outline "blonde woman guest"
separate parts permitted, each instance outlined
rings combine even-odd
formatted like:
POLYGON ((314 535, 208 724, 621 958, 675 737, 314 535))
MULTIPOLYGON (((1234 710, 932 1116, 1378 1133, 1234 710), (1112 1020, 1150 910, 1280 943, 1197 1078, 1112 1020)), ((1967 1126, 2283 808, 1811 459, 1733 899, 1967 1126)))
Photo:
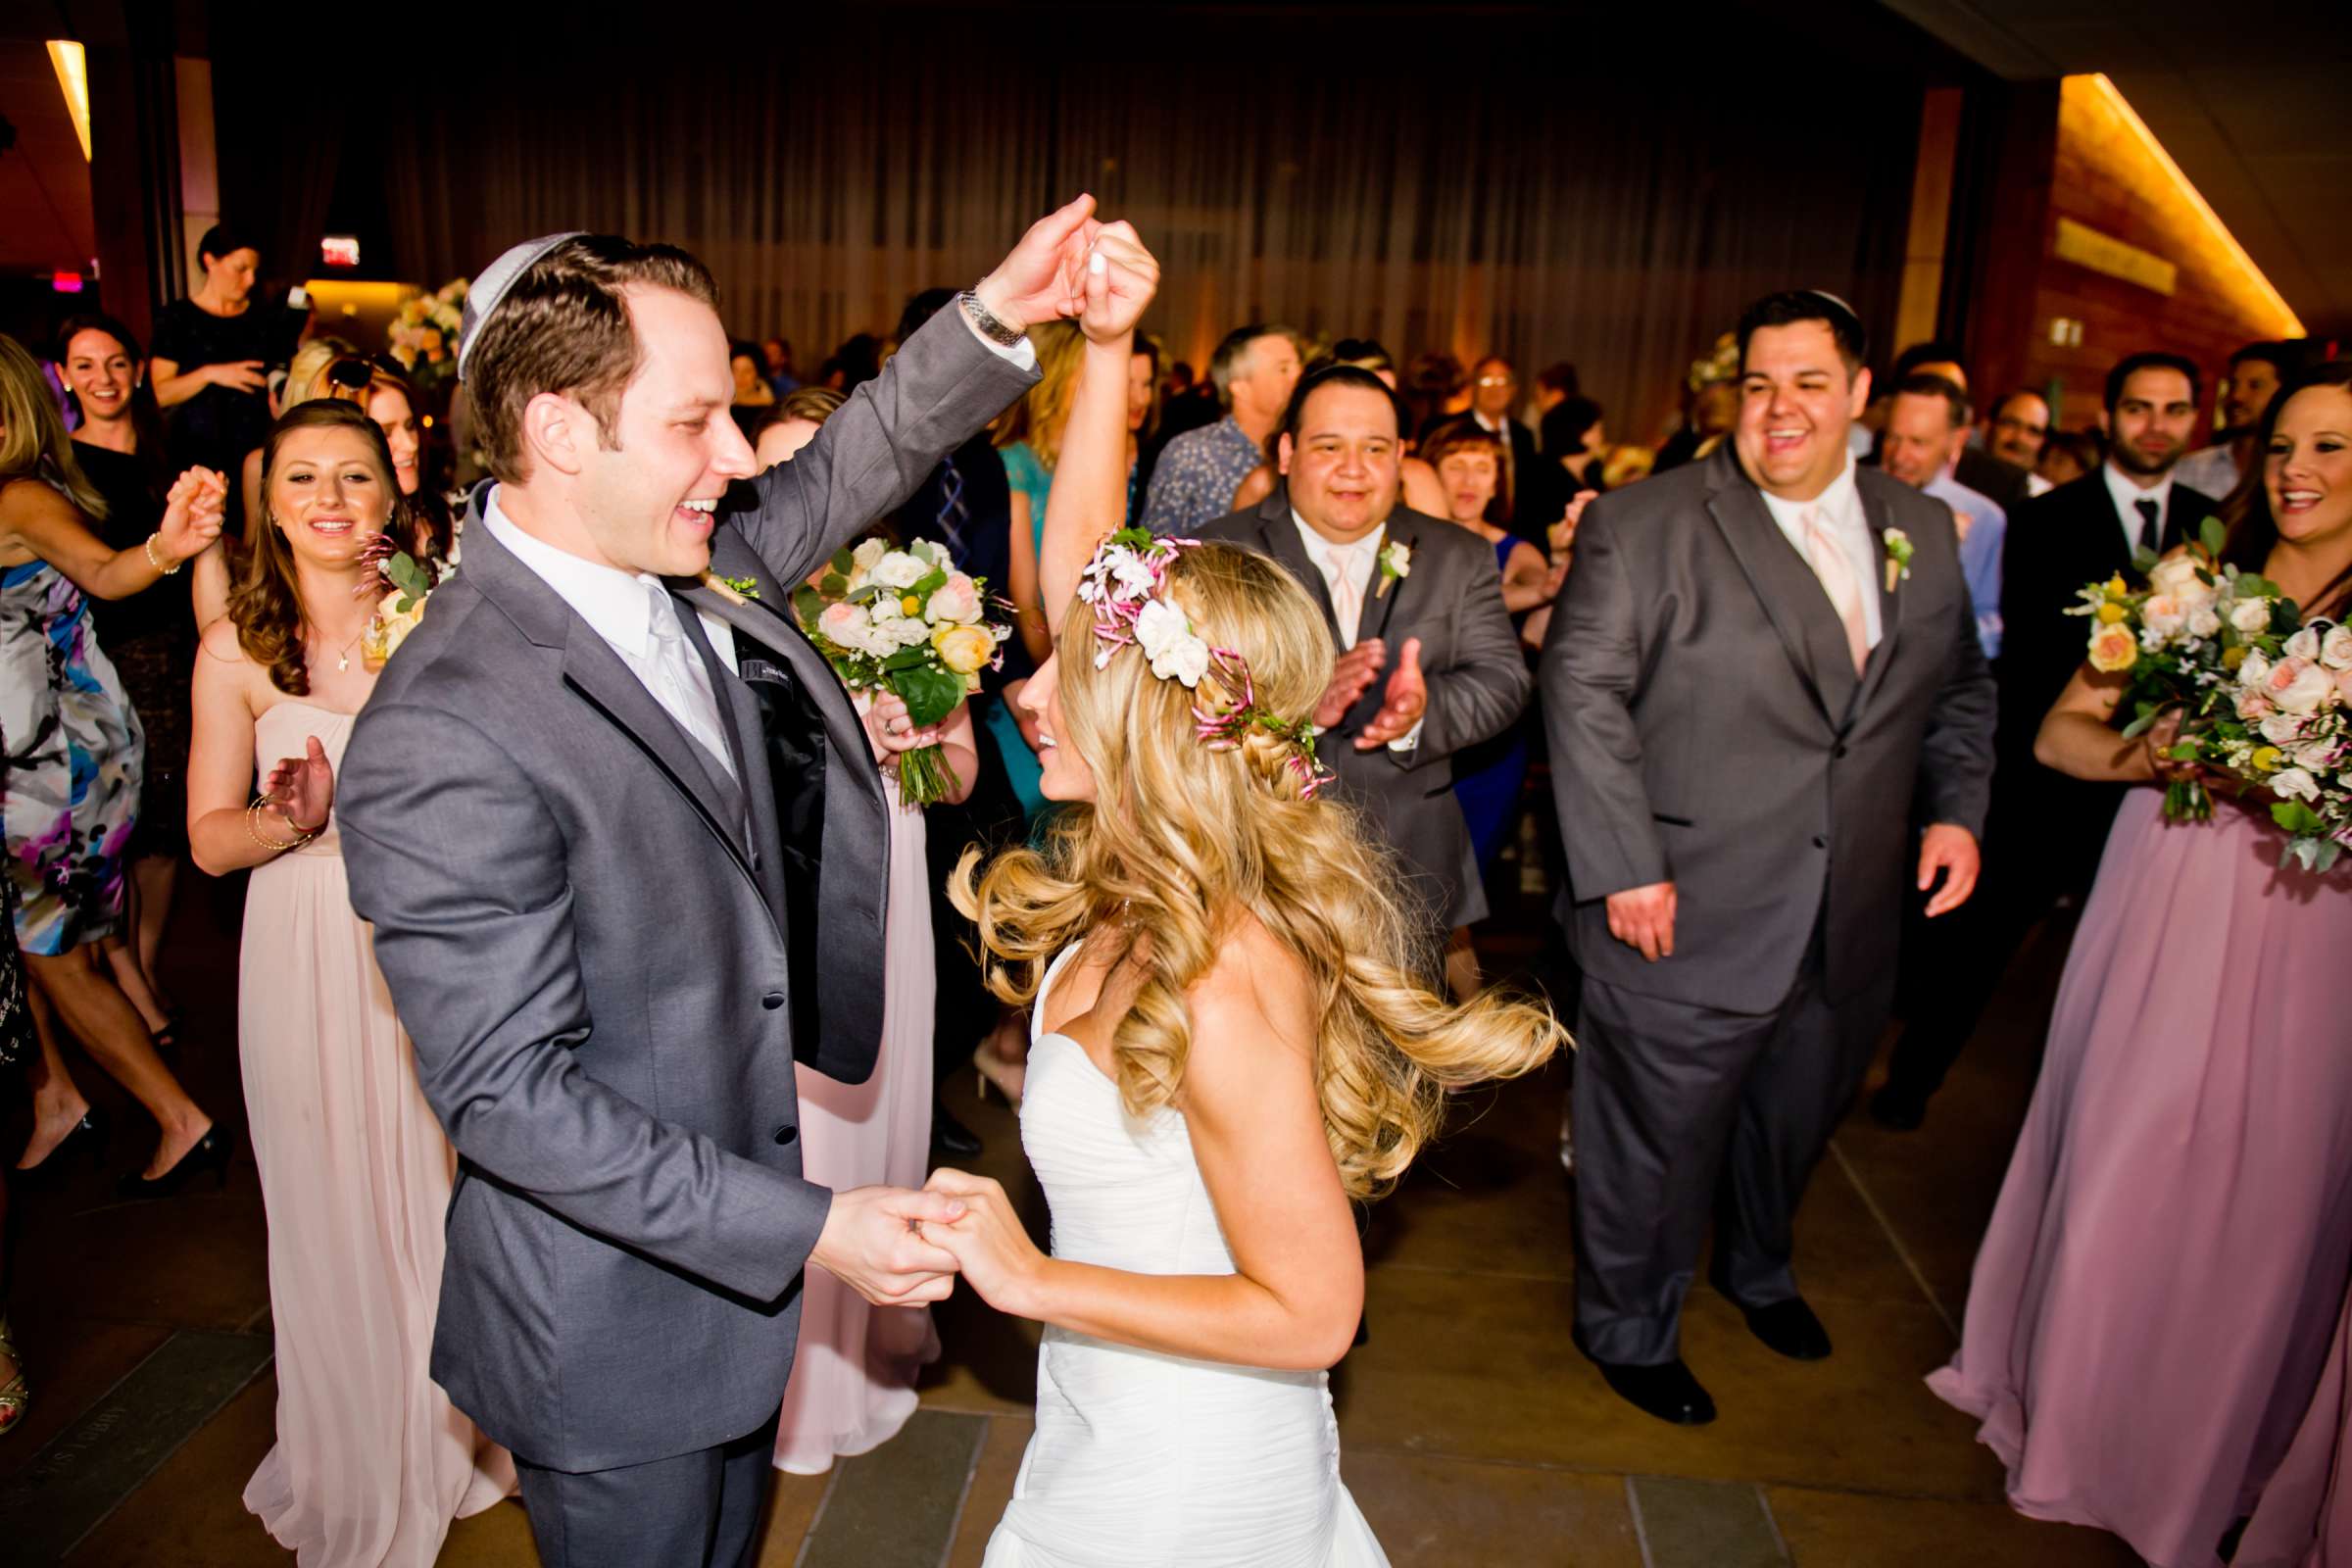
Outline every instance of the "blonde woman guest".
MULTIPOLYGON (((0 730, 8 744, 0 764, 0 820, 6 828, 7 873, 17 888, 16 933, 35 993, 108 1073, 132 1094, 158 1122, 158 1140, 143 1171, 125 1174, 118 1191, 125 1198, 170 1197, 192 1172, 224 1173, 231 1145, 157 1055, 150 1032, 103 951, 125 934, 126 858, 135 822, 145 740, 116 670, 92 631, 88 599, 121 599, 146 590, 208 547, 220 528, 220 492, 183 475, 152 534, 122 549, 110 548, 92 525, 106 516, 106 502, 82 473, 37 360, 13 338, 0 335, 0 730)), ((95 1150, 102 1126, 69 1073, 53 1030, 43 1027, 33 1083, 34 1126, 16 1166, 27 1172, 56 1157, 70 1139, 95 1150)))
POLYGON ((755 458, 762 470, 788 460, 810 441, 827 418, 846 402, 846 395, 832 388, 804 386, 796 388, 766 408, 753 435, 755 458))
POLYGON ((966 1202, 961 1218, 923 1227, 990 1305, 1045 1322, 1036 1433, 986 1557, 990 1566, 1112 1562, 1264 1568, 1367 1568, 1388 1560, 1342 1484, 1326 1370, 1349 1347, 1362 1307, 1363 1267, 1350 1202, 1392 1185, 1437 1124, 1446 1088, 1534 1068, 1563 1038, 1547 1011, 1490 999, 1453 1008, 1416 983, 1393 872, 1347 812, 1319 800, 1308 724, 1335 663, 1331 640, 1308 593, 1275 561, 1232 546, 1121 542, 1086 566, 1093 602, 1072 596, 1093 542, 1123 519, 1122 410, 1130 335, 1157 270, 1125 223, 1098 235, 1085 302, 1086 368, 1054 495, 1044 561, 1045 604, 1056 613, 1057 651, 1022 693, 1045 732, 1046 789, 1066 803, 1041 850, 1011 850, 975 880, 968 855, 952 893, 977 923, 1002 994, 1034 1005, 1036 1031, 1021 1134, 1053 1206, 1053 1255, 1038 1251, 997 1182, 943 1169, 930 1185, 966 1202))
POLYGON ((379 426, 356 404, 319 398, 293 408, 276 421, 264 448, 264 502, 226 616, 204 634, 196 674, 188 830, 196 862, 214 876, 250 868, 239 975, 239 1055, 269 1226, 271 1314, 276 1338, 277 1441, 245 1487, 244 1503, 300 1561, 343 1568, 430 1568, 453 1519, 484 1510, 514 1490, 514 1466, 431 1382, 428 1363, 456 1157, 416 1082, 411 1049, 373 956, 371 931, 352 910, 334 812, 336 772, 355 718, 376 682, 360 649, 375 601, 367 543, 402 520, 393 459, 379 426))

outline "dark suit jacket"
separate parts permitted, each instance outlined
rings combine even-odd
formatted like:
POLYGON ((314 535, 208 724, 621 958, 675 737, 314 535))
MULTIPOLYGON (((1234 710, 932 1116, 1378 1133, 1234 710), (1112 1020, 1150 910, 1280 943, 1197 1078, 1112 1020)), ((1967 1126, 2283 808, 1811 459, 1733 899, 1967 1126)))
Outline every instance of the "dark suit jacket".
POLYGON ((1954 466, 1954 477, 1961 484, 1992 500, 2009 515, 2029 498, 2028 470, 1974 446, 1964 447, 1954 466))
MULTIPOLYGON (((1343 795, 1366 811, 1371 823, 1416 876, 1432 921, 1450 926, 1485 917, 1486 905, 1464 817, 1452 793, 1452 754, 1501 731, 1523 712, 1532 685, 1503 603, 1494 547, 1470 530, 1399 507, 1389 518, 1386 540, 1412 546, 1411 571, 1378 598, 1367 597, 1359 617, 1358 637, 1384 639, 1392 670, 1406 640, 1418 637, 1429 701, 1418 744, 1412 751, 1356 750, 1351 742, 1380 710, 1387 670, 1348 715, 1318 741, 1318 759, 1337 775, 1343 795)), ((1293 520, 1286 488, 1279 487, 1253 512, 1232 514, 1199 530, 1199 538, 1257 550, 1284 564, 1321 606, 1336 648, 1340 636, 1322 572, 1308 557, 1293 520)))
MULTIPOLYGON (((2102 468, 2023 503, 2011 515, 2003 552, 2003 644, 1995 668, 2001 696, 1995 854, 2031 874, 2018 891, 2031 904, 2057 893, 2085 891, 2096 870, 2106 832, 2126 787, 2068 778, 2040 764, 2033 756, 2034 739, 2044 716, 2087 655, 2088 622, 2065 613, 2083 585, 2118 574, 2140 582, 2102 468)), ((2183 543, 2217 508, 2212 500, 2176 482, 2161 523, 2160 555, 2183 543)))
POLYGON ((1819 919, 1825 922, 1827 996, 1839 1002, 1891 973, 1914 856, 1913 815, 1984 831, 1995 703, 1959 560, 1949 508, 1867 467, 1855 479, 1874 529, 1901 528, 1915 548, 1910 576, 1891 591, 1878 579, 1884 636, 1857 679, 1838 620, 1806 561, 1787 540, 1727 444, 1707 459, 1596 500, 1581 519, 1575 564, 1546 637, 1540 672, 1558 811, 1572 878, 1558 908, 1584 972, 1629 991, 1736 1012, 1766 1013, 1787 997, 1819 919), (1675 955, 1653 964, 1608 934, 1604 899, 1613 892, 1672 880, 1679 892, 1675 955))
MULTIPOLYGON (((375 925, 375 954, 413 1043, 419 1083, 460 1153, 430 1375, 494 1439, 540 1465, 576 1472, 641 1463, 728 1442, 773 1417, 793 1362, 801 1270, 826 1220, 831 1194, 802 1179, 794 1074, 792 907, 759 702, 680 600, 681 623, 706 662, 727 729, 733 778, 711 764, 602 637, 484 527, 469 529, 462 572, 438 589, 355 725, 337 800, 354 907, 375 925)), ((804 452, 756 480, 757 507, 716 535, 716 570, 755 577, 767 603, 906 496, 945 453, 1034 381, 944 312, 847 403, 804 452)), ((879 968, 888 838, 863 731, 830 677, 809 680, 829 763, 825 860, 817 945, 876 994, 845 1002, 804 1053, 820 1070, 855 1081, 870 1072, 879 1038, 879 968)))

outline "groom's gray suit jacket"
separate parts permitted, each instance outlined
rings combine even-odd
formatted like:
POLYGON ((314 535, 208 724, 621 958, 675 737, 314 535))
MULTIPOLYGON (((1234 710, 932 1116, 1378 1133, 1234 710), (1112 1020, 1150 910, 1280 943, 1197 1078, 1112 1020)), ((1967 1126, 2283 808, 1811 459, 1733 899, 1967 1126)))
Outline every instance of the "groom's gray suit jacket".
POLYGON ((1900 528, 1914 548, 1909 579, 1865 585, 1880 596, 1884 634, 1857 679, 1838 620, 1811 568, 1783 533, 1727 444, 1707 460, 1601 498, 1584 514, 1569 578, 1547 635, 1539 672, 1569 879, 1557 910, 1585 973, 1635 993, 1740 1013, 1769 1013, 1788 995, 1825 904, 1826 994, 1834 1004, 1891 972, 1910 876, 1914 792, 1926 821, 1955 823, 1982 837, 1993 760, 1994 689, 1978 640, 1949 509, 1876 469, 1857 470, 1859 494, 1874 534, 1900 528), (1652 964, 1607 932, 1606 895, 1670 879, 1679 891, 1673 956, 1652 964))
MULTIPOLYGON (((751 690, 717 661, 696 616, 681 616, 720 698, 736 777, 713 766, 597 632, 483 527, 468 528, 460 574, 439 588, 360 716, 343 764, 338 807, 355 908, 375 925, 376 956, 414 1046, 419 1081, 461 1155, 430 1374, 492 1438, 546 1468, 586 1471, 635 1464, 730 1442, 774 1416, 793 1361, 803 1264, 820 1235, 831 1195, 802 1179, 792 1036, 790 924, 771 776, 751 690)), ((755 480, 758 505, 715 535, 714 571, 757 578, 761 604, 779 608, 808 570, 908 496, 936 463, 1036 378, 985 347, 953 310, 913 336, 795 459, 755 480)), ((882 900, 888 882, 882 794, 860 725, 815 654, 771 620, 763 650, 737 631, 739 657, 784 653, 822 712, 828 779, 818 956, 835 967, 802 1055, 821 1071, 856 1082, 870 1073, 878 1044, 882 900)), ((756 635, 764 610, 724 607, 756 635)))

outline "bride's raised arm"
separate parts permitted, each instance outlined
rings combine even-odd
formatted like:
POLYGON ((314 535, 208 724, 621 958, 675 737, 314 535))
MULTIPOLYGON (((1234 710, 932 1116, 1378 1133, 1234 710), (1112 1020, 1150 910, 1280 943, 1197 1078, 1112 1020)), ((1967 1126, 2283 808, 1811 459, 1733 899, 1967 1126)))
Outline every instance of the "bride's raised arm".
POLYGON ((1049 498, 1039 570, 1040 596, 1049 628, 1057 628, 1083 568, 1102 539, 1125 525, 1127 386, 1135 325, 1155 292, 1159 267, 1128 223, 1121 221, 1101 228, 1090 255, 1081 328, 1088 342, 1049 498))

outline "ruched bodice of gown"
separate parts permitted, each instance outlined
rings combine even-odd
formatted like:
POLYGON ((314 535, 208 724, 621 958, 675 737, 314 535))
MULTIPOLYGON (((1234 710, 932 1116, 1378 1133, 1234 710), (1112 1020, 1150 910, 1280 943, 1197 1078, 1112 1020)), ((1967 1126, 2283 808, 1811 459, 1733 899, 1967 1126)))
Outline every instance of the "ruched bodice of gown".
MULTIPOLYGON (((1325 1373, 1249 1368, 1148 1351, 1047 1326, 1041 1345, 1036 1427, 1011 1502, 986 1556, 987 1568, 1066 1568, 1102 1564, 1252 1568, 1371 1568, 1387 1560, 1340 1480, 1338 1436, 1325 1373)), ((1075 1041, 1034 1029, 1020 1122, 1024 1147, 1050 1201, 1054 1256, 1139 1274, 1230 1275, 1236 1269, 1179 1112, 1166 1108, 1143 1120, 1126 1113, 1117 1089, 1075 1041)), ((1039 994, 1034 1016, 1073 952, 1056 957, 1039 994)))

